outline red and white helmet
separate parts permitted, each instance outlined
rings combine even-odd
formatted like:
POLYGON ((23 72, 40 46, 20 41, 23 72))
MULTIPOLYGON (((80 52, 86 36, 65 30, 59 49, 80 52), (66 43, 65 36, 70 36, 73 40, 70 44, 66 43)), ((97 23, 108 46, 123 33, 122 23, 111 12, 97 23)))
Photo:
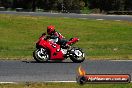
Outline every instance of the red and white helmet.
POLYGON ((55 32, 55 26, 51 25, 50 25, 48 26, 47 27, 47 33, 50 35, 55 32))

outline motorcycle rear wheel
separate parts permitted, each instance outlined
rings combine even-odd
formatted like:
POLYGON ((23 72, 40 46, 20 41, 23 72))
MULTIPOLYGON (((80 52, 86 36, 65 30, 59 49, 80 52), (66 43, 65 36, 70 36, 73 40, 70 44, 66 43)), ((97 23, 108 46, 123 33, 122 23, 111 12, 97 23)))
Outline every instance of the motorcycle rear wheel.
POLYGON ((42 48, 38 48, 40 49, 36 49, 33 53, 33 56, 36 61, 41 63, 45 62, 49 60, 49 55, 47 49, 42 48))
POLYGON ((76 63, 80 63, 84 61, 85 60, 85 56, 83 51, 82 50, 82 49, 74 47, 73 49, 72 47, 70 54, 71 54, 70 57, 71 60, 76 63))

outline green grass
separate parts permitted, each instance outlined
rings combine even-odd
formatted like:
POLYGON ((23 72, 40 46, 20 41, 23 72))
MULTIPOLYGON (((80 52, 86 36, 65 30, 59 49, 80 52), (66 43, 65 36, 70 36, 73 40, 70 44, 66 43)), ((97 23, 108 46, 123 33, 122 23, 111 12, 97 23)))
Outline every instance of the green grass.
POLYGON ((0 88, 132 88, 132 84, 131 83, 129 84, 90 84, 80 85, 76 83, 23 83, 19 84, 0 84, 0 88))
POLYGON ((28 16, 8 15, 0 15, 0 58, 3 59, 7 59, 16 58, 14 59, 28 58, 28 59, 32 58, 32 53, 35 48, 35 43, 43 32, 46 32, 46 27, 51 24, 56 26, 56 30, 57 30, 63 34, 68 40, 72 37, 79 37, 80 41, 74 46, 78 46, 84 49, 87 58, 90 59, 132 59, 132 22, 122 21, 118 22, 116 21, 100 21, 94 20, 74 19, 69 18, 53 17, 42 17, 38 16, 36 17, 32 16, 28 16))

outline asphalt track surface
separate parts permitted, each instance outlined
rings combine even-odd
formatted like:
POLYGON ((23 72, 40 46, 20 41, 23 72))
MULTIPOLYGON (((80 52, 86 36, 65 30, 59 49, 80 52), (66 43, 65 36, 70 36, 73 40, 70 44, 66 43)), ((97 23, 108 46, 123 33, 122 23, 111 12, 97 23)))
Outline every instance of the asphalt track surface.
POLYGON ((128 74, 132 75, 132 61, 119 61, 101 60, 87 60, 82 63, 72 63, 71 61, 59 62, 52 62, 42 63, 38 63, 34 61, 9 61, 1 60, 0 63, 0 82, 38 82, 55 81, 61 81, 65 82, 70 81, 76 81, 76 77, 78 69, 78 68, 80 65, 85 69, 87 74, 128 74))
POLYGON ((8 11, 0 11, 0 14, 8 14, 23 15, 38 16, 43 16, 54 17, 58 17, 73 18, 85 19, 89 19, 104 20, 109 20, 122 21, 120 20, 125 21, 132 21, 132 16, 130 15, 99 15, 93 14, 95 15, 91 14, 87 15, 85 14, 81 14, 67 13, 57 13, 43 12, 22 12, 8 11))

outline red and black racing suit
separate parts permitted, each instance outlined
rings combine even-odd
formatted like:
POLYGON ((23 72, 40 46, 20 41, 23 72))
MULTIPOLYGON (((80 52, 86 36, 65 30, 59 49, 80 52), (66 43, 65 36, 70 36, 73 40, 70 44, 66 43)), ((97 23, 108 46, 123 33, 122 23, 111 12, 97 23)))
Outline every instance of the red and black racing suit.
POLYGON ((67 48, 69 46, 67 44, 68 40, 66 40, 64 36, 59 33, 59 32, 56 31, 49 35, 50 37, 50 39, 54 39, 58 38, 58 41, 54 43, 60 44, 59 45, 63 48, 67 48))

